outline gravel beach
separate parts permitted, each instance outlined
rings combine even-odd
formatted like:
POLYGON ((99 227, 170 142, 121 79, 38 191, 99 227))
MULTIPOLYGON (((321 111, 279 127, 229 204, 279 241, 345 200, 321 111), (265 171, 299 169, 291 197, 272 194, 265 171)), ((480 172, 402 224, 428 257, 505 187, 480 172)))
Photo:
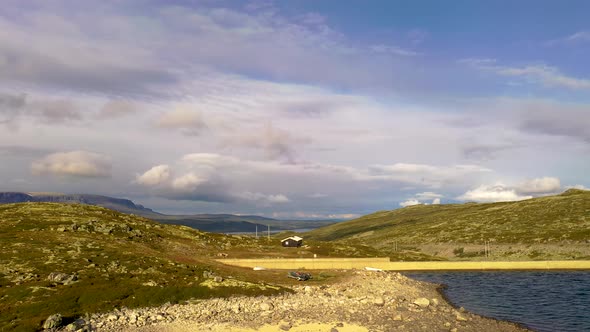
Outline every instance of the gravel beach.
POLYGON ((302 283, 293 287, 293 293, 269 297, 233 297, 225 299, 212 299, 196 301, 185 304, 166 305, 154 308, 124 309, 102 314, 95 314, 65 327, 65 331, 89 330, 115 332, 132 331, 314 331, 340 332, 353 331, 528 331, 515 324, 479 316, 451 306, 437 290, 437 285, 414 280, 395 272, 352 271, 343 281, 328 285, 314 285, 302 283))

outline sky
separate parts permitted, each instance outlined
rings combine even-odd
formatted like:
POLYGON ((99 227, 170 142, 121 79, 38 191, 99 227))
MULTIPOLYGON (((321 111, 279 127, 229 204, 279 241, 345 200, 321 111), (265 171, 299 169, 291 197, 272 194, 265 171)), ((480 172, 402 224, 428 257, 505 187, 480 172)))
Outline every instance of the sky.
POLYGON ((587 17, 589 1, 311 1, 202 1, 110 0, 100 1, 36 0, 4 0, 0 10, 0 191, 87 193, 123 197, 165 213, 237 213, 288 219, 350 218, 380 210, 389 210, 417 204, 512 201, 590 187, 590 22, 587 17))

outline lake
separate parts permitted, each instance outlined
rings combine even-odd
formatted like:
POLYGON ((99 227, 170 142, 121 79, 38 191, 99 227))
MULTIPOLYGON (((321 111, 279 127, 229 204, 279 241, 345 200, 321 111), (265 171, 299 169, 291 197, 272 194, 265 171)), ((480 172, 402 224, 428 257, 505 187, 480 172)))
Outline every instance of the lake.
POLYGON ((560 331, 567 332, 590 331, 590 271, 577 272, 520 272, 455 272, 433 273, 407 273, 406 275, 414 279, 447 285, 444 292, 450 302, 457 306, 461 306, 471 312, 488 317, 516 322, 536 331, 560 331))

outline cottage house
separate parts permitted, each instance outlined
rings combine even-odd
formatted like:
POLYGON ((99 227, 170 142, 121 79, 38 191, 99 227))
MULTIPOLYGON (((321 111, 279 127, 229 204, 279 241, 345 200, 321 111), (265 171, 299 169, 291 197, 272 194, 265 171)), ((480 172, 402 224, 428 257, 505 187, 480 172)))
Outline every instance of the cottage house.
POLYGON ((296 236, 292 236, 281 240, 282 247, 300 247, 302 244, 303 238, 296 236))

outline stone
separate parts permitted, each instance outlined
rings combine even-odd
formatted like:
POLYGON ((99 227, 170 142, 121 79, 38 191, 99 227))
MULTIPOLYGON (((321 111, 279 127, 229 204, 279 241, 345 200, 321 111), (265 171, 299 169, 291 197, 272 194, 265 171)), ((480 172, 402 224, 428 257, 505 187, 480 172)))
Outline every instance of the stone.
POLYGON ((449 322, 445 322, 444 325, 445 327, 449 328, 451 325, 451 323, 449 322))
POLYGON ((78 278, 75 274, 69 275, 65 273, 57 272, 51 272, 47 278, 50 281, 56 283, 68 285, 78 280, 78 278))
POLYGON ((398 314, 394 316, 393 319, 395 321, 403 321, 403 318, 401 314, 398 314))
POLYGON ((448 331, 450 332, 456 332, 459 330, 457 328, 453 328, 448 331))
POLYGON ((431 304, 434 306, 438 306, 439 304, 439 300, 435 298, 431 299, 431 304))
POLYGON ((340 331, 336 328, 334 327, 330 329, 330 332, 338 332, 340 331))
POLYGON ((114 314, 111 314, 107 316, 107 321, 114 321, 118 320, 119 317, 118 316, 114 314))
POLYGON ((267 311, 272 310, 274 306, 270 303, 268 302, 264 302, 260 304, 260 309, 263 311, 267 311))
POLYGON ((373 300, 373 304, 377 306, 384 306, 385 302, 383 298, 382 297, 378 297, 373 300))
POLYGON ((456 320, 459 321, 467 321, 468 319, 462 314, 458 312, 456 314, 456 320))
POLYGON ((53 329, 59 327, 62 323, 62 318, 61 314, 56 314, 49 316, 45 321, 42 328, 47 329, 53 329))
POLYGON ((412 302, 422 308, 427 308, 430 304, 430 300, 429 300, 426 298, 419 298, 412 302))

